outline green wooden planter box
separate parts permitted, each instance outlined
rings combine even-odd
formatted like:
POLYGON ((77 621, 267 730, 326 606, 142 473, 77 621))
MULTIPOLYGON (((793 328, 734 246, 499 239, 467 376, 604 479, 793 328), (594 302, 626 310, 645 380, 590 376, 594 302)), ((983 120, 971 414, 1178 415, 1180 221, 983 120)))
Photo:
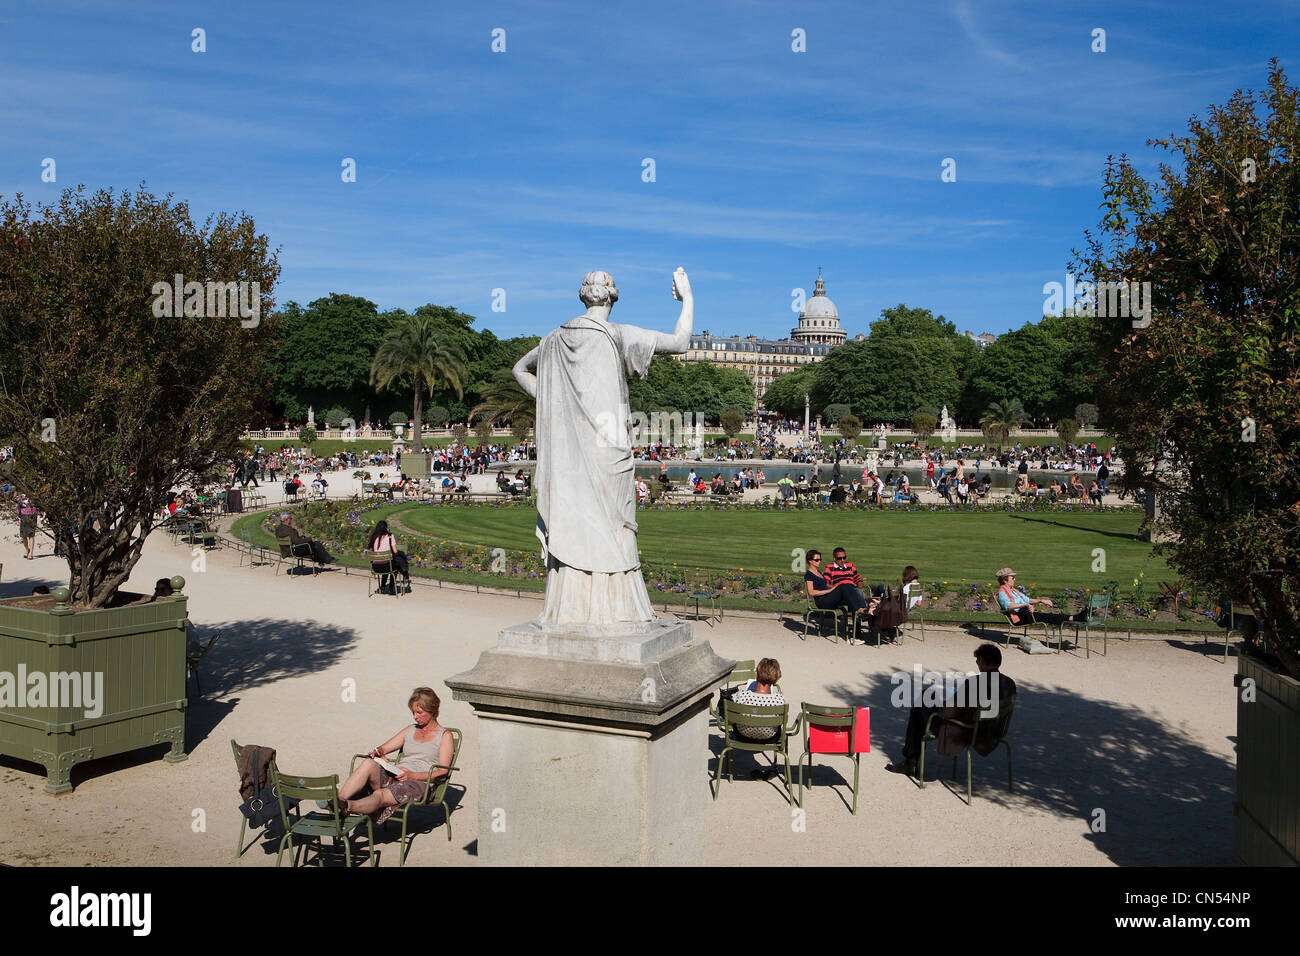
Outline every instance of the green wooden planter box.
POLYGON ((1300 866, 1300 681, 1273 670, 1259 660, 1244 653, 1238 658, 1237 717, 1237 793, 1234 809, 1236 820, 1236 859, 1237 865, 1300 866), (1253 701, 1244 700, 1244 680, 1253 680, 1253 701))
POLYGON ((54 794, 71 791, 70 768, 81 762, 161 744, 171 745, 164 759, 170 762, 185 761, 186 655, 187 597, 179 593, 183 578, 173 577, 174 597, 104 609, 74 610, 66 605, 67 588, 55 588, 53 609, 29 608, 30 598, 0 600, 0 753, 46 766, 45 791, 54 794))

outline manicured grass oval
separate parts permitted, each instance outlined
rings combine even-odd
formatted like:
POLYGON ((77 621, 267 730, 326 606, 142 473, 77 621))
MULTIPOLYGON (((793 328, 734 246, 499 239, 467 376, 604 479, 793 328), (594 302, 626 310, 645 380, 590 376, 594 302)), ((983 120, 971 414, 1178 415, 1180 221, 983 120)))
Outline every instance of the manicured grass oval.
MULTIPOLYGON (((831 549, 841 545, 866 579, 875 582, 897 581, 907 563, 917 566, 923 582, 992 583, 994 571, 1005 565, 1015 567, 1020 585, 1034 584, 1040 593, 1065 587, 1100 587, 1113 578, 1126 590, 1143 569, 1152 588, 1157 580, 1175 580, 1161 558, 1152 555, 1150 544, 1135 538, 1141 515, 1122 513, 1055 512, 1043 514, 845 510, 833 512, 799 511, 638 511, 639 545, 644 562, 702 568, 792 574, 797 555, 791 550, 818 548, 829 563, 831 549), (1096 548, 1104 549, 1105 572, 1095 572, 1096 548)), ((398 509, 397 519, 411 530, 433 538, 509 550, 536 550, 540 546, 535 536, 536 510, 521 508, 414 506, 398 509)))

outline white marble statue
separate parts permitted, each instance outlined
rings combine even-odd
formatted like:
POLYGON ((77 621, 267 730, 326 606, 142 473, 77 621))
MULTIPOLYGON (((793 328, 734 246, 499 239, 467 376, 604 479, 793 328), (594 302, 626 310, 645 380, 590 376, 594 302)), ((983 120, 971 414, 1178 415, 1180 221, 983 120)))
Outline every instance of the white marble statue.
POLYGON ((674 272, 672 293, 683 304, 673 334, 609 322, 609 314, 619 295, 612 277, 600 270, 587 273, 578 295, 588 311, 553 331, 515 365, 514 374, 521 387, 536 399, 538 535, 548 571, 545 598, 537 623, 545 627, 607 628, 653 621, 654 615, 641 573, 637 547, 634 471, 628 422, 627 374, 644 377, 655 353, 683 353, 688 347, 693 321, 693 296, 685 271, 674 272))

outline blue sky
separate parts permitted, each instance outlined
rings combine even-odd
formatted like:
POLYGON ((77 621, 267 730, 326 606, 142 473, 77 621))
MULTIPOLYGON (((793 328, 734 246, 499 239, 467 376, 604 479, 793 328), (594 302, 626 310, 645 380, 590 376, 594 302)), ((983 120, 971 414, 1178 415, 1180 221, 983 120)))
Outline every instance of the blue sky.
POLYGON ((672 269, 686 267, 697 295, 696 330, 780 337, 793 326, 792 289, 811 290, 819 265, 850 337, 899 301, 943 313, 961 329, 1002 333, 1042 314, 1044 282, 1063 281, 1071 252, 1097 220, 1104 157, 1127 151, 1150 175, 1160 158, 1144 142, 1176 131, 1239 88, 1263 88, 1270 56, 1278 56, 1295 83, 1300 36, 1295 0, 1141 3, 1008 2, 832 3, 314 3, 58 2, 5 0, 0 18, 0 195, 47 202, 68 186, 147 188, 188 201, 196 220, 219 210, 246 210, 280 250, 279 303, 346 291, 390 307, 454 305, 500 335, 541 334, 582 310, 575 296, 583 273, 599 267, 613 273, 622 293, 614 320, 668 328, 678 312, 669 292, 672 269), (56 159, 57 183, 40 181, 45 157, 56 159), (340 179, 344 157, 356 159, 356 183, 340 179), (940 181, 943 159, 956 159, 956 182, 940 181), (206 30, 206 53, 191 51, 194 28, 206 30), (1105 29, 1106 52, 1092 53, 1093 29, 1105 29), (504 313, 490 310, 495 287, 506 290, 504 313), (792 51, 794 29, 806 31, 806 53, 792 51), (495 28, 505 30, 505 53, 490 50, 495 28), (642 181, 645 158, 655 161, 655 182, 642 181))

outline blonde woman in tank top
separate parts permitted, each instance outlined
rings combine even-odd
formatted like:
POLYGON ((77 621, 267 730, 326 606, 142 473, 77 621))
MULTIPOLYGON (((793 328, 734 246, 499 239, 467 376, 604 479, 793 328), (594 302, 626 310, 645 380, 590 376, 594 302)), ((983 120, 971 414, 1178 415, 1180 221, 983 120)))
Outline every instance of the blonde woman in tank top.
POLYGON ((364 760, 339 788, 340 809, 346 812, 375 815, 375 822, 382 823, 400 806, 423 797, 428 781, 436 782, 448 772, 444 769, 434 769, 434 763, 447 767, 452 760, 453 738, 437 721, 441 701, 430 687, 419 687, 414 690, 408 702, 412 715, 413 724, 400 730, 388 740, 370 751, 367 758, 384 757, 400 750, 403 754, 398 762, 399 774, 392 774, 373 759, 364 760), (368 796, 357 796, 368 790, 368 796))

